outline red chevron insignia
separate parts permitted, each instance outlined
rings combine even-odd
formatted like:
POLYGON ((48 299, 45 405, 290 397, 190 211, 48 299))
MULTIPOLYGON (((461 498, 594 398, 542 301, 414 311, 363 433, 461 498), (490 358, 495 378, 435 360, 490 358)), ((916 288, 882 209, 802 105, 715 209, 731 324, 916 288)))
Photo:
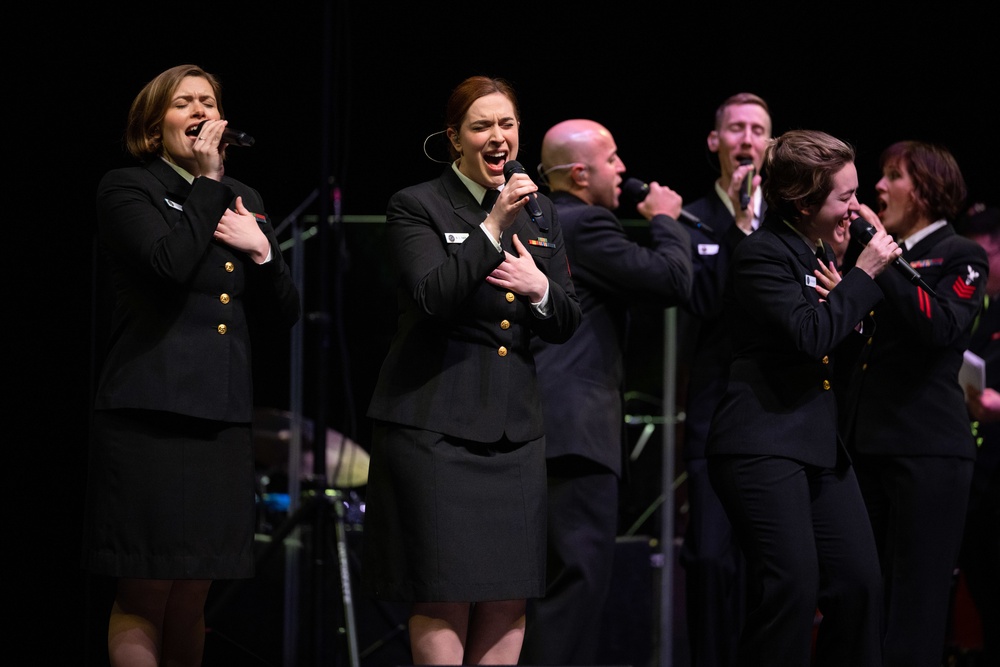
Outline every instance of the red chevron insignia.
POLYGON ((928 319, 932 319, 931 307, 932 303, 929 295, 924 289, 918 286, 917 288, 918 302, 918 306, 921 313, 928 319))
POLYGON ((959 298, 967 299, 971 298, 975 293, 975 285, 967 285, 961 277, 956 277, 952 287, 953 290, 959 298))

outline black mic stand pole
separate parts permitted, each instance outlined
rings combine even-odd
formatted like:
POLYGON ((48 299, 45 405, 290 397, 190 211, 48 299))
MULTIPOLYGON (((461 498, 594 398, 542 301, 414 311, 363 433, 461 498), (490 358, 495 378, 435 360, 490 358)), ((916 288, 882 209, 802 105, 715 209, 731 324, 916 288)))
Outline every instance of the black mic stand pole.
POLYGON ((675 504, 672 482, 674 478, 676 439, 676 335, 677 307, 666 308, 664 323, 663 415, 665 424, 663 432, 662 481, 662 496, 660 541, 662 560, 660 596, 659 666, 670 667, 673 663, 672 619, 673 613, 674 514, 675 504))
MULTIPOLYGON (((318 313, 314 320, 319 326, 318 344, 315 427, 313 438, 313 499, 320 505, 313 515, 312 551, 317 574, 316 581, 312 582, 315 621, 313 625, 315 656, 318 665, 323 658, 329 633, 323 631, 322 623, 326 618, 324 593, 326 589, 324 560, 327 543, 327 523, 329 512, 318 510, 332 502, 340 577, 340 588, 344 610, 349 659, 352 667, 359 667, 344 523, 344 503, 340 493, 328 486, 327 447, 328 366, 331 319, 329 312, 329 265, 330 207, 335 190, 330 167, 329 149, 331 108, 330 97, 332 82, 331 60, 332 44, 327 44, 323 50, 321 170, 320 181, 324 196, 320 197, 318 230, 320 266, 318 277, 318 313)), ((332 3, 324 3, 326 40, 331 41, 332 25, 332 3)), ((339 234, 342 221, 338 219, 333 221, 339 234)))

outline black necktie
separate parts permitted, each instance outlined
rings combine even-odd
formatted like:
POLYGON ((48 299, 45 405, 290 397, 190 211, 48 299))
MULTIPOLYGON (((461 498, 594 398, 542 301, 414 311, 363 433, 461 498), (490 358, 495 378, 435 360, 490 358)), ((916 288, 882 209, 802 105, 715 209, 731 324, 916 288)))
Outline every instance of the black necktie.
POLYGON ((825 267, 828 263, 828 258, 825 245, 821 244, 816 247, 816 257, 825 267))
POLYGON ((482 208, 488 213, 491 211, 499 195, 499 189, 487 189, 481 204, 482 208))

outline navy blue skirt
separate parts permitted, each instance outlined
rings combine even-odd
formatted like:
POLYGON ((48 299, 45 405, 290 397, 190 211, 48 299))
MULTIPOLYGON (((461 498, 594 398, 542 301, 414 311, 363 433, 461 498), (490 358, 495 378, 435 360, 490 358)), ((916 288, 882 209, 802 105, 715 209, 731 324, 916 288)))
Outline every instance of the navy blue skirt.
POLYGON ((168 413, 139 410, 99 410, 94 412, 89 455, 82 558, 84 569, 94 574, 119 577, 165 579, 246 579, 254 575, 255 491, 254 455, 250 424, 223 423, 168 413))
POLYGON ((545 581, 546 475, 543 438, 525 443, 476 443, 414 428, 376 423, 374 429, 365 508, 362 559, 362 590, 379 599, 416 602, 450 602, 519 599, 543 596, 545 581))

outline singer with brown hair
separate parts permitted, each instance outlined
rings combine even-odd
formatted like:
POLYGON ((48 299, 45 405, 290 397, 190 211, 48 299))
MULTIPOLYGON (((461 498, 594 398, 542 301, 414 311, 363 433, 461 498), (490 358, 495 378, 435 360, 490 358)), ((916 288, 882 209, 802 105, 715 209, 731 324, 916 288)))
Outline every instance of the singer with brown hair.
POLYGON ((117 588, 106 637, 112 666, 201 665, 205 639, 204 607, 212 580, 249 578, 254 574, 255 480, 251 428, 253 401, 251 339, 268 328, 282 334, 300 315, 299 297, 258 191, 224 174, 225 129, 220 82, 196 65, 183 65, 161 72, 142 88, 132 103, 125 132, 126 149, 142 165, 110 170, 99 183, 97 195, 98 238, 115 292, 109 343, 95 396, 89 457, 82 565, 91 573, 117 578, 117 588))
MULTIPOLYGON (((881 157, 881 176, 875 184, 879 210, 862 209, 867 222, 892 235, 903 249, 904 266, 884 273, 877 281, 886 297, 873 311, 877 327, 859 365, 855 367, 846 401, 854 409, 845 416, 843 427, 873 527, 886 580, 884 659, 885 667, 931 667, 942 663, 954 571, 958 559, 976 450, 958 375, 986 289, 989 264, 984 248, 957 233, 953 226, 967 197, 965 182, 955 157, 943 146, 920 141, 900 141, 887 147, 881 157)), ((851 266, 860 245, 852 240, 844 266, 851 266)))
POLYGON ((816 666, 878 667, 881 581, 875 545, 856 478, 838 434, 833 374, 841 347, 871 334, 866 315, 883 296, 875 280, 901 250, 884 232, 877 233, 864 249, 857 264, 830 290, 818 283, 824 247, 844 237, 850 219, 859 209, 854 149, 823 132, 798 130, 785 133, 770 142, 764 154, 762 187, 768 210, 761 227, 735 246, 724 298, 724 314, 733 346, 726 387, 711 422, 706 449, 709 479, 728 517, 747 563, 746 614, 735 660, 739 666, 810 665, 811 639, 817 606, 823 616, 816 639, 816 666))
POLYGON ((516 664, 525 629, 526 598, 542 596, 545 584, 545 433, 534 360, 529 344, 533 334, 556 344, 567 341, 580 323, 580 306, 568 271, 561 228, 552 205, 522 169, 508 167, 518 157, 520 116, 513 88, 503 80, 477 75, 458 84, 447 101, 444 133, 451 158, 438 178, 402 189, 391 197, 387 206, 386 245, 397 288, 398 322, 367 412, 374 421, 364 532, 362 586, 377 598, 411 603, 408 627, 414 664, 516 664), (528 215, 529 198, 534 198, 542 216, 528 215))

